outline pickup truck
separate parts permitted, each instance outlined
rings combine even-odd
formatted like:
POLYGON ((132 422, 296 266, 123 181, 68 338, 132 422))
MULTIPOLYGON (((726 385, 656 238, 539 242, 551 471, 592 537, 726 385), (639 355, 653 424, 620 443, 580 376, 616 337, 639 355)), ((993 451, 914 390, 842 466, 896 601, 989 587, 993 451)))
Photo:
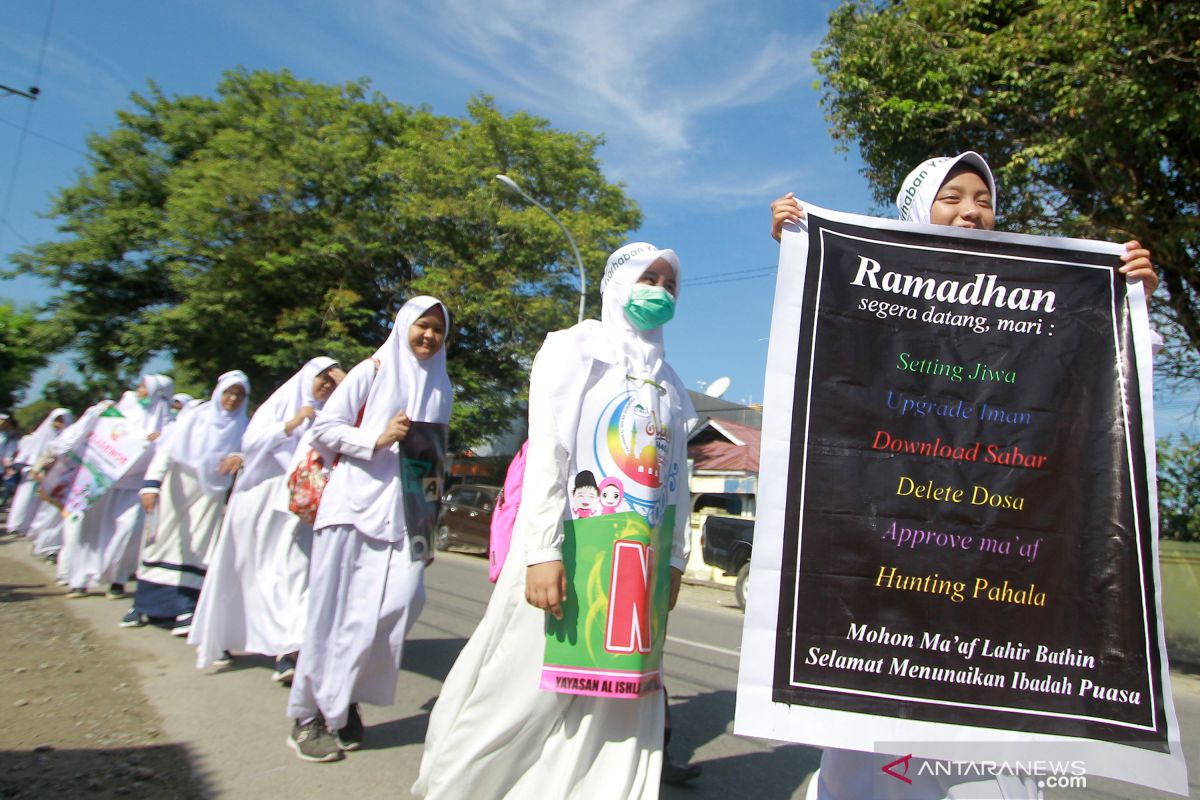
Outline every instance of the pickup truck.
POLYGON ((745 609, 748 587, 748 580, 755 519, 709 515, 703 522, 701 532, 702 552, 704 563, 723 570, 726 575, 736 575, 735 598, 740 608, 745 609))

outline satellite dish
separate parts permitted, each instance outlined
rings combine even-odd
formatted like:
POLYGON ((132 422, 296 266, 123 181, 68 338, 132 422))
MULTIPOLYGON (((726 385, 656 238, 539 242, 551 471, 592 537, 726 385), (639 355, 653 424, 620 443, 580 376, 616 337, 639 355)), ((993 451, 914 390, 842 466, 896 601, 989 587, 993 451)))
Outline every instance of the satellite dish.
POLYGON ((731 378, 723 376, 716 379, 705 388, 704 394, 713 398, 720 398, 728 389, 731 383, 731 378))

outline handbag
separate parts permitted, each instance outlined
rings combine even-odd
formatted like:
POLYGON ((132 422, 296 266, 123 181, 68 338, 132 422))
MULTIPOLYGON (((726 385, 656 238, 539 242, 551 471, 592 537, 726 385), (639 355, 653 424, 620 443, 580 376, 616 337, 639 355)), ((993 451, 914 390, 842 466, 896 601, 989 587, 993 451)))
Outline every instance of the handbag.
POLYGON ((303 522, 312 525, 315 521, 321 497, 328 479, 325 470, 323 457, 314 449, 309 449, 307 455, 296 467, 288 477, 287 485, 289 492, 288 510, 298 516, 303 522))
MULTIPOLYGON (((310 525, 314 525, 323 492, 328 481, 328 476, 322 456, 314 449, 310 449, 303 460, 295 467, 288 477, 287 486, 289 491, 288 510, 296 515, 304 522, 310 525)), ((366 401, 359 412, 354 427, 360 427, 364 415, 366 401)), ((341 457, 338 453, 330 467, 330 472, 337 465, 341 457)), ((380 359, 372 358, 376 374, 380 366, 380 359)))

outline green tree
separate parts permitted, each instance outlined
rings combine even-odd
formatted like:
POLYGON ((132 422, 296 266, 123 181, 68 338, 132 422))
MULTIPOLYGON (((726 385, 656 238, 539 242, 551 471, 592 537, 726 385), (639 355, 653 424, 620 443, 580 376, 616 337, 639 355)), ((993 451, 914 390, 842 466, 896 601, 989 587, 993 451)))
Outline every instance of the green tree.
POLYGON ((552 130, 545 120, 520 113, 504 116, 487 97, 471 101, 463 119, 399 105, 370 92, 366 80, 333 87, 296 79, 289 72, 227 72, 213 97, 169 97, 154 85, 119 114, 115 129, 89 138, 89 168, 53 199, 62 238, 30 247, 16 257, 16 271, 42 275, 59 290, 49 305, 82 356, 82 370, 131 383, 139 367, 155 352, 172 356, 177 386, 210 385, 220 371, 239 367, 249 373, 257 397, 263 397, 307 359, 325 352, 351 366, 381 344, 400 305, 415 294, 438 295, 450 309, 449 369, 457 390, 453 431, 460 446, 478 441, 507 424, 525 387, 527 365, 547 331, 569 324, 577 291, 574 261, 562 233, 540 211, 514 202, 492 176, 507 172, 564 221, 579 244, 593 287, 607 255, 641 219, 620 187, 605 182, 596 159, 599 137, 552 130))
POLYGON ((1161 438, 1157 443, 1158 461, 1158 484, 1160 519, 1160 538, 1200 542, 1200 441, 1184 435, 1161 438))
POLYGON ((1168 299, 1157 304, 1157 322, 1172 331, 1177 344, 1170 374, 1196 376, 1200 346, 1200 216, 1200 5, 1190 0, 873 0, 846 0, 830 16, 830 30, 813 59, 825 83, 824 104, 835 138, 858 144, 878 202, 889 204, 901 179, 913 165, 929 157, 971 149, 982 152, 997 170, 1002 226, 1014 230, 1122 241, 1135 237, 1152 248, 1168 299))
POLYGON ((16 396, 27 387, 36 372, 49 361, 49 357, 64 343, 64 336, 56 327, 38 319, 36 311, 18 309, 10 304, 0 304, 0 408, 11 408, 16 396))

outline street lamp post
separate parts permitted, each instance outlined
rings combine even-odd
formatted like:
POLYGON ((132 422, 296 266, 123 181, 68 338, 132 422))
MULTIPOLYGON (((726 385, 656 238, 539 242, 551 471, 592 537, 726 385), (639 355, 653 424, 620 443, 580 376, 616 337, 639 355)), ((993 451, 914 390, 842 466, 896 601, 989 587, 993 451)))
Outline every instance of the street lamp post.
POLYGON ((513 179, 503 174, 498 174, 494 177, 510 191, 516 194, 535 206, 552 219, 558 226, 566 237, 570 245, 577 263, 580 282, 580 295, 578 321, 582 322, 584 317, 586 294, 586 280, 583 262, 573 237, 563 223, 548 209, 524 191, 513 179))

